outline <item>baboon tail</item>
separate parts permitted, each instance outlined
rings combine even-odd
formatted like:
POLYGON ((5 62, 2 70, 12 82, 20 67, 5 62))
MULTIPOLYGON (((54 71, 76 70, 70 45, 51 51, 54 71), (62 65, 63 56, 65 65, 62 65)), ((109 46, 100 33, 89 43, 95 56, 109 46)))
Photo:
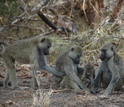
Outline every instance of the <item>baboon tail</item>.
POLYGON ((9 45, 7 42, 0 40, 0 45, 2 45, 6 47, 9 45))
POLYGON ((8 43, 1 40, 0 41, 0 58, 1 56, 1 55, 4 50, 4 48, 8 46, 9 44, 8 43))

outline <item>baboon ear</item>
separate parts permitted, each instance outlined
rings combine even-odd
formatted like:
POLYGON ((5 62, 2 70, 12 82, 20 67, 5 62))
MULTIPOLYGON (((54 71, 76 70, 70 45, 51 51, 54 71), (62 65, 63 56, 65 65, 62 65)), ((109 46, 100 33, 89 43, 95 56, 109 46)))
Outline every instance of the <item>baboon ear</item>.
POLYGON ((41 42, 44 42, 45 40, 45 38, 41 39, 41 42))
POLYGON ((71 51, 74 51, 74 48, 71 48, 71 51))

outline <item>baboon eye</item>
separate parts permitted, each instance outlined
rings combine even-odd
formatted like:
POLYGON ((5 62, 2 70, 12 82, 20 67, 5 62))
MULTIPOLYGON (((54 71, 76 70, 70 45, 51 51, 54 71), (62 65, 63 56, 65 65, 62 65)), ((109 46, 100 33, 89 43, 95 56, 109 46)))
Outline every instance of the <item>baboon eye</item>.
POLYGON ((45 41, 45 38, 44 38, 40 41, 43 42, 45 41))
POLYGON ((111 47, 112 52, 114 49, 114 47, 111 47))
POLYGON ((74 48, 72 48, 71 51, 74 51, 74 48))
POLYGON ((48 50, 50 47, 51 46, 48 46, 48 50))
POLYGON ((102 52, 106 52, 106 49, 101 49, 102 52))

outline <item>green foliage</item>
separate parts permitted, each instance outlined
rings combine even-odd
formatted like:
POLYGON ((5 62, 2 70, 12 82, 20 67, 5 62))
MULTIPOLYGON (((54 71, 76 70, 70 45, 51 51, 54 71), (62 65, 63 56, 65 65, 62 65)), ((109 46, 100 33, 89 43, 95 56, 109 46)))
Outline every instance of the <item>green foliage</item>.
POLYGON ((18 3, 17 0, 0 0, 0 16, 3 16, 12 14, 16 12, 18 7, 18 3))

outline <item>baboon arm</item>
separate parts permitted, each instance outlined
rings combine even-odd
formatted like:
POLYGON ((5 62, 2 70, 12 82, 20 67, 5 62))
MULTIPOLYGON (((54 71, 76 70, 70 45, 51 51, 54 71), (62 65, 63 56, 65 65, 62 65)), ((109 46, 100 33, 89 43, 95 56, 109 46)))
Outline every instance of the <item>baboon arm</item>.
POLYGON ((120 78, 121 77, 115 76, 113 77, 112 78, 108 86, 103 94, 104 95, 109 95, 114 89, 116 85, 116 84, 120 78))
POLYGON ((93 82, 92 83, 92 88, 95 88, 93 87, 98 86, 101 82, 103 71, 104 67, 103 69, 104 66, 105 68, 104 63, 101 63, 97 70, 97 73, 93 82))
POLYGON ((62 77, 64 76, 64 74, 60 72, 58 72, 53 68, 49 66, 45 65, 41 65, 43 66, 40 66, 40 68, 48 72, 56 75, 62 77))
POLYGON ((112 70, 111 68, 110 70, 112 73, 112 78, 108 86, 103 94, 104 95, 109 95, 114 89, 116 85, 116 84, 119 80, 120 79, 119 68, 113 67, 115 69, 112 70), (116 71, 116 72, 115 73, 115 71, 116 71))
POLYGON ((56 75, 62 77, 64 76, 64 74, 60 72, 58 72, 53 68, 47 65, 47 61, 46 57, 42 54, 43 55, 39 55, 38 62, 40 69, 42 69, 48 72, 56 75))

